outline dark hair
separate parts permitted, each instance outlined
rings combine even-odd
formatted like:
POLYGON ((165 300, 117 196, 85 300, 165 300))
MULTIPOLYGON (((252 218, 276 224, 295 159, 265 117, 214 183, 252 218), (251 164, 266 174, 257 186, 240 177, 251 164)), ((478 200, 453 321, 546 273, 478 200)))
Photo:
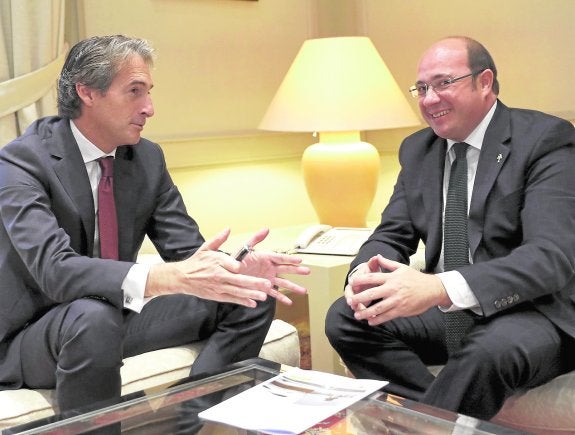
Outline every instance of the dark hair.
POLYGON ((499 83, 497 77, 497 70, 493 58, 485 47, 477 41, 468 37, 458 37, 466 42, 468 55, 468 65, 471 71, 476 72, 482 71, 489 68, 493 73, 493 79, 492 90, 495 95, 499 95, 499 83))
POLYGON ((153 48, 144 39, 131 38, 121 35, 88 38, 74 45, 68 54, 58 81, 58 108, 59 116, 71 119, 79 117, 81 113, 81 101, 76 90, 76 84, 81 84, 105 92, 109 87, 113 79, 125 61, 138 54, 151 68, 153 64, 153 48))

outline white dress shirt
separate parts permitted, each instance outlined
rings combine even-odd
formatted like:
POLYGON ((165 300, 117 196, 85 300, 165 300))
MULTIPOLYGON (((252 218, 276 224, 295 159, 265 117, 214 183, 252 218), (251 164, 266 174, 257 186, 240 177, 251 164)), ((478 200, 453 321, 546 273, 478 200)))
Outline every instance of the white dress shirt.
MULTIPOLYGON (((456 271, 452 271, 444 272, 443 245, 442 252, 436 269, 437 275, 441 280, 453 304, 451 307, 439 307, 444 311, 452 311, 464 309, 471 309, 478 314, 482 313, 480 309, 478 301, 471 289, 461 274, 456 271)), ((467 152, 468 174, 468 211, 471 200, 476 173, 481 149, 486 130, 494 114, 496 108, 497 102, 495 102, 492 107, 481 122, 469 136, 463 141, 469 145, 467 152)), ((445 165, 443 185, 443 197, 446 199, 450 173, 452 163, 455 158, 455 153, 452 148, 455 141, 447 139, 447 155, 445 161, 445 165)), ((445 216, 445 202, 444 200, 443 216, 445 216)), ((469 260, 472 264, 471 256, 469 260)))

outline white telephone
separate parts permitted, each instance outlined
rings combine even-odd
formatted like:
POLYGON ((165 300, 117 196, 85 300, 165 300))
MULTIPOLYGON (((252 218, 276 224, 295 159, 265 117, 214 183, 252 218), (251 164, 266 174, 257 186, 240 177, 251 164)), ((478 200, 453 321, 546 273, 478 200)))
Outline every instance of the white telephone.
POLYGON ((360 247, 372 233, 372 229, 368 228, 360 228, 332 227, 328 225, 314 225, 304 230, 297 238, 294 245, 296 252, 302 253, 319 254, 346 255, 353 256, 357 254, 360 247))

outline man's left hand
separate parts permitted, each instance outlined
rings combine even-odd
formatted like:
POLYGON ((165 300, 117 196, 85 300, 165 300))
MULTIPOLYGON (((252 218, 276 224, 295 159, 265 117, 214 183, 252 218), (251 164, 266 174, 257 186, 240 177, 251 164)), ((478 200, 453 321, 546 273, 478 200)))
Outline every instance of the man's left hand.
MULTIPOLYGON (((269 295, 275 298, 280 302, 288 305, 292 304, 292 300, 278 289, 281 288, 300 294, 306 294, 307 290, 303 287, 287 279, 280 277, 280 275, 293 274, 302 275, 306 275, 310 273, 310 269, 305 266, 301 266, 301 258, 286 254, 271 252, 252 250, 240 261, 241 265, 238 272, 242 274, 268 279, 273 285, 269 295)), ((247 246, 252 249, 259 243, 265 239, 269 233, 269 229, 261 229, 247 242, 247 246)))

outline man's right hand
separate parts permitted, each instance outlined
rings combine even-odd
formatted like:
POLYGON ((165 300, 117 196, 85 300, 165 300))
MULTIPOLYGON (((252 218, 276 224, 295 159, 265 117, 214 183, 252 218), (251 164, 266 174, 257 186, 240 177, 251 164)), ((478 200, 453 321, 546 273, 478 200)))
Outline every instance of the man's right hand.
MULTIPOLYGON (((352 276, 357 276, 369 274, 377 272, 381 272, 381 270, 377 257, 372 257, 368 262, 358 265, 350 276, 350 281, 352 276)), ((344 294, 347 302, 350 307, 355 311, 360 311, 366 308, 363 304, 354 302, 352 296, 359 292, 360 292, 370 287, 362 287, 358 286, 352 287, 349 281, 344 290, 344 294)))

